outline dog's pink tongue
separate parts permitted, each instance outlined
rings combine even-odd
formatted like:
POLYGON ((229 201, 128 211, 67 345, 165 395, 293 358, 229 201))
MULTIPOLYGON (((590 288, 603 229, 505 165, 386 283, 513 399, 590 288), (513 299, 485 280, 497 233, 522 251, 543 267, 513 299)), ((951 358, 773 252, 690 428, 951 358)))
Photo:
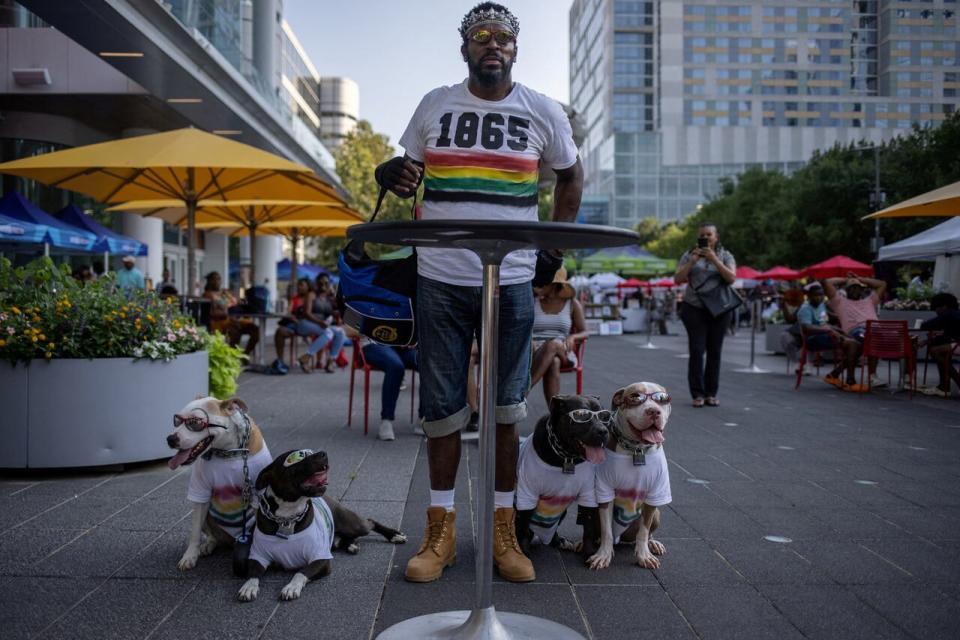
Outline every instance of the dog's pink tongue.
POLYGON ((590 463, 597 464, 602 464, 605 459, 605 451, 604 447, 594 447, 584 446, 586 460, 587 459, 590 463))
POLYGON ((168 463, 169 468, 173 470, 180 466, 189 456, 192 450, 187 450, 179 450, 178 453, 169 460, 168 463))
POLYGON ((665 439, 661 431, 655 428, 649 428, 642 432, 641 436, 644 442, 652 444, 657 444, 662 443, 665 439))

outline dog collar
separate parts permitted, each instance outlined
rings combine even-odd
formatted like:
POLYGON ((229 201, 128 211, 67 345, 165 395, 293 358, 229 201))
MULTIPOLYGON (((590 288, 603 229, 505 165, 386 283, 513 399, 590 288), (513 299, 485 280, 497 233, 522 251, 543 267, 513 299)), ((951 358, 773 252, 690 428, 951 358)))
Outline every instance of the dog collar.
POLYGON ((247 445, 250 437, 251 429, 249 418, 245 412, 239 409, 230 415, 230 420, 238 427, 239 439, 239 447, 232 449, 210 449, 201 456, 206 460, 210 460, 213 457, 224 459, 229 459, 243 456, 249 453, 247 445))
POLYGON ((268 502, 265 496, 266 490, 259 493, 259 511, 263 514, 265 518, 277 524, 278 529, 275 535, 281 538, 286 539, 294 533, 295 526, 305 517, 310 508, 311 502, 309 499, 304 508, 300 513, 290 517, 280 517, 271 512, 268 502))
POLYGON ((562 446, 553 430, 551 422, 548 420, 546 424, 548 443, 555 454, 563 459, 562 472, 565 474, 575 474, 575 465, 586 461, 583 457, 569 452, 562 446))

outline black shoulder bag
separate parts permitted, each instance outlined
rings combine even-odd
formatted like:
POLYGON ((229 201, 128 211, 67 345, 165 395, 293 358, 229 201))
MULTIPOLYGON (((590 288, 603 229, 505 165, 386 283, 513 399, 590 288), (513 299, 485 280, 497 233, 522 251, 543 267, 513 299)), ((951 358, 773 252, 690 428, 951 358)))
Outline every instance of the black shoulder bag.
POLYGON ((720 274, 709 274, 700 285, 693 288, 699 299, 710 314, 715 318, 738 307, 744 303, 742 298, 731 285, 725 282, 720 274), (702 290, 705 284, 715 279, 720 281, 716 286, 707 290, 702 290))

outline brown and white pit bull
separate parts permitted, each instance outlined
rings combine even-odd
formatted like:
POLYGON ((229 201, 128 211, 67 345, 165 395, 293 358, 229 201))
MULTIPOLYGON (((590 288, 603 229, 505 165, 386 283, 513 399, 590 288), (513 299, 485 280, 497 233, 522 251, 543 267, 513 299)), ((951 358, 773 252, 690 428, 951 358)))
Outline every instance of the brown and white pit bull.
POLYGON ((640 566, 654 570, 660 566, 659 556, 666 552, 664 545, 652 539, 652 533, 658 528, 660 520, 658 507, 670 503, 672 499, 666 458, 663 451, 664 431, 671 412, 671 399, 665 388, 653 382, 636 382, 617 391, 612 400, 613 415, 606 459, 597 469, 597 499, 599 506, 601 538, 599 550, 586 562, 594 570, 608 567, 613 557, 613 547, 618 542, 634 542, 634 557, 640 566))
POLYGON ((174 432, 167 437, 168 446, 178 451, 167 465, 172 469, 192 464, 187 497, 193 508, 188 546, 178 563, 179 570, 192 570, 200 556, 210 555, 219 544, 232 546, 246 518, 248 532, 252 531, 254 509, 249 503, 244 510, 243 450, 247 451, 247 464, 251 492, 261 470, 273 461, 259 429, 247 412, 247 405, 237 397, 222 401, 212 397, 204 397, 190 402, 174 415, 174 432))

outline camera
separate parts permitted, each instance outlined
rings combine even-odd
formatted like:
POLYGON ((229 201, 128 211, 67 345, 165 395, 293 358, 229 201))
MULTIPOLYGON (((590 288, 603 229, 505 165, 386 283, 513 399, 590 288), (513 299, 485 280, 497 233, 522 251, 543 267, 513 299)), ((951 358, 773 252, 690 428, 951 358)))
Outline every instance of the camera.
POLYGON ((709 244, 708 238, 704 237, 698 237, 697 242, 698 249, 699 248, 707 248, 709 244))

